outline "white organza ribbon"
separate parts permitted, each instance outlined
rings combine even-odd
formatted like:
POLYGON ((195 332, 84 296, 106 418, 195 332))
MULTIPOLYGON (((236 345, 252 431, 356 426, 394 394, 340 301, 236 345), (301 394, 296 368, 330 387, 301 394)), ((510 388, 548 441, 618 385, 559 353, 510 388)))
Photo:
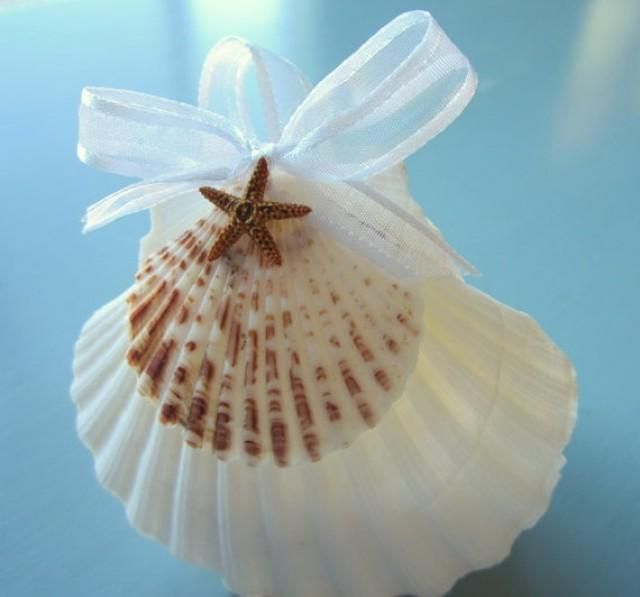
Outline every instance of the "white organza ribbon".
POLYGON ((471 270, 469 265, 444 243, 436 229, 376 190, 367 180, 404 160, 452 122, 469 102, 476 88, 476 75, 464 55, 456 48, 428 12, 416 11, 400 15, 380 30, 312 90, 295 66, 270 51, 236 38, 225 38, 212 49, 202 69, 197 107, 132 91, 101 88, 84 88, 80 105, 78 154, 81 160, 103 170, 143 179, 88 207, 85 231, 95 229, 122 216, 154 206, 206 184, 222 186, 243 176, 259 156, 268 156, 271 166, 308 182, 309 195, 298 199, 314 208, 308 219, 398 275, 420 276, 471 270), (262 108, 262 118, 252 110, 252 99, 262 108))

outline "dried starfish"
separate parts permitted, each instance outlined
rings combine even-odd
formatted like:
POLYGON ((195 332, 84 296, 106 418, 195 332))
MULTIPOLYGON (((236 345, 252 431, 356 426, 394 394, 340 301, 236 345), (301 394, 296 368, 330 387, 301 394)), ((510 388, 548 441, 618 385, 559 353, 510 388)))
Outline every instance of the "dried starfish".
POLYGON ((216 206, 231 216, 232 220, 223 228, 208 254, 209 262, 217 259, 246 233, 251 237, 258 247, 268 265, 282 265, 282 257, 272 236, 265 225, 267 221, 301 217, 311 212, 311 208, 304 205, 263 201, 268 180, 269 172, 267 160, 263 157, 257 161, 242 198, 237 197, 224 191, 209 187, 200 187, 199 192, 216 206))

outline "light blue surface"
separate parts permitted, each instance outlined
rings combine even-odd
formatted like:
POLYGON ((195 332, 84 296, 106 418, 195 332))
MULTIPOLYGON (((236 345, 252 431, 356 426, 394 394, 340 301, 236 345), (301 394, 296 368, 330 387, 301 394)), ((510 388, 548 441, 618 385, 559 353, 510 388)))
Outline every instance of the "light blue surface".
POLYGON ((226 594, 218 576, 175 561, 162 546, 141 537, 128 526, 122 507, 94 479, 92 457, 75 436, 73 407, 68 396, 72 347, 81 326, 93 311, 128 285, 134 270, 138 239, 147 228, 147 215, 132 216, 86 237, 79 222, 87 204, 124 185, 126 180, 85 168, 75 157, 76 113, 81 87, 92 84, 128 88, 193 102, 200 65, 209 47, 226 33, 243 36, 293 59, 315 82, 396 14, 414 8, 429 9, 477 67, 481 82, 478 94, 461 119, 408 162, 413 192, 452 244, 484 273, 473 283, 502 301, 532 314, 576 363, 580 384, 580 413, 564 473, 548 513, 534 529, 522 534, 505 563, 459 581, 450 596, 583 597, 637 595, 637 574, 640 567, 640 409, 637 372, 640 353, 640 233, 640 1, 616 0, 514 2, 509 0, 431 2, 318 0, 200 1, 86 1, 0 3, 0 254, 2 258, 0 285, 0 395, 3 417, 0 438, 0 594, 11 596, 210 596, 226 594))

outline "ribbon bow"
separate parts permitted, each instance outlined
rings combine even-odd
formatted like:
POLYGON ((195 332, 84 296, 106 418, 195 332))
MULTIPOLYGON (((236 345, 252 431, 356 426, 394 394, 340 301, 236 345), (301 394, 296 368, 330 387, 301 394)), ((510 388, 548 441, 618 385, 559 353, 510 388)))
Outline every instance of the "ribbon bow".
POLYGON ((450 124, 460 114, 474 93, 478 79, 465 56, 456 48, 428 12, 414 11, 397 16, 311 90, 296 66, 268 50, 234 37, 222 39, 210 52, 202 69, 197 107, 133 91, 91 87, 83 89, 80 108, 78 155, 85 163, 115 173, 143 179, 88 207, 84 231, 95 229, 126 214, 149 208, 206 184, 222 186, 242 177, 259 156, 267 156, 272 167, 305 181, 304 203, 314 209, 308 223, 318 226, 397 275, 420 276, 473 270, 445 241, 427 220, 413 215, 377 188, 370 178, 398 164, 450 124), (262 128, 250 108, 250 100, 256 93, 265 118, 262 128))

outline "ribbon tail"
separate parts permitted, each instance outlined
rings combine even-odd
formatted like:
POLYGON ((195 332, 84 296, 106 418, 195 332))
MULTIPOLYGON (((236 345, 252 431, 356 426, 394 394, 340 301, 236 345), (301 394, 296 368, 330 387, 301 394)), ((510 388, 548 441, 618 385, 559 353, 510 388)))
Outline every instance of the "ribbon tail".
MULTIPOLYGON (((365 195, 385 209, 412 229, 414 233, 423 237, 425 243, 431 244, 434 256, 440 251, 439 258, 446 259, 464 275, 479 276, 479 271, 450 245, 446 242, 438 229, 427 219, 415 217, 386 196, 369 185, 361 181, 353 181, 346 184, 365 195)), ((410 269, 415 272, 420 268, 412 268, 410 269)))
POLYGON ((193 193, 195 188, 193 182, 173 183, 155 183, 141 182, 126 187, 89 206, 83 219, 84 225, 83 230, 84 234, 106 225, 123 216, 154 207, 168 200, 193 193))
POLYGON ((476 270, 446 243, 436 228, 422 219, 412 215, 383 193, 364 183, 336 183, 326 184, 305 180, 299 189, 293 188, 292 195, 304 193, 305 201, 313 210, 308 219, 310 224, 325 232, 398 278, 418 279, 428 276, 453 276, 460 277, 465 274, 475 274, 476 270))

